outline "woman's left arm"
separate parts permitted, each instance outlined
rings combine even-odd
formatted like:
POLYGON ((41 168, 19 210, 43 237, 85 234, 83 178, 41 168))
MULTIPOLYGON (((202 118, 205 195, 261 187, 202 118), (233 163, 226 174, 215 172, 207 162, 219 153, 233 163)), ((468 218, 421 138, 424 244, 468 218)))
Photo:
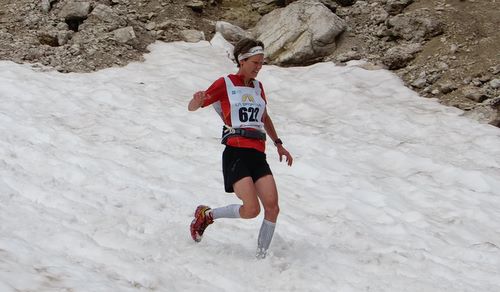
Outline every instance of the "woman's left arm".
POLYGON ((277 149, 279 156, 280 162, 282 161, 282 157, 285 156, 287 164, 291 166, 293 162, 293 158, 289 152, 283 147, 283 142, 279 139, 272 121, 266 110, 263 117, 264 123, 264 127, 267 134, 272 140, 277 148, 277 149))

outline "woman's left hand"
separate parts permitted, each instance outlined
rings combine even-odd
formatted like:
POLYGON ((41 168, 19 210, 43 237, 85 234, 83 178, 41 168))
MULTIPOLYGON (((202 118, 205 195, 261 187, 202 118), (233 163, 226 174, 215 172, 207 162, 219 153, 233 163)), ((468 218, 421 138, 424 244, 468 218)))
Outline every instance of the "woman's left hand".
POLYGON ((282 145, 283 144, 278 144, 277 146, 277 150, 279 155, 280 163, 283 159, 283 156, 285 156, 288 166, 292 166, 293 161, 293 157, 291 155, 282 145))

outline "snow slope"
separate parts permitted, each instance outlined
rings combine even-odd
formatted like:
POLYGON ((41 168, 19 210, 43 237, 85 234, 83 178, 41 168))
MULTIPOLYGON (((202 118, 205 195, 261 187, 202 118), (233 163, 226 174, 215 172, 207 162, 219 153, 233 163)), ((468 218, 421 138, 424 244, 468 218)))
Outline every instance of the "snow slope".
POLYGON ((264 67, 259 76, 269 99, 268 109, 281 137, 296 160, 291 168, 279 162, 273 145, 268 143, 268 159, 278 183, 281 211, 269 258, 259 261, 253 258, 262 215, 252 220, 221 219, 209 227, 201 244, 192 242, 188 229, 194 209, 200 202, 214 207, 239 202, 235 196, 223 192, 221 169, 220 120, 211 108, 189 113, 186 106, 194 91, 205 89, 219 76, 237 71, 224 52, 206 42, 194 43, 155 43, 145 62, 88 74, 62 74, 55 72, 38 72, 28 66, 0 61, 0 285, 0 291, 263 291, 500 291, 500 132, 496 128, 461 117, 461 111, 419 97, 387 70, 368 71, 354 65, 338 67, 328 62, 300 68, 264 67))

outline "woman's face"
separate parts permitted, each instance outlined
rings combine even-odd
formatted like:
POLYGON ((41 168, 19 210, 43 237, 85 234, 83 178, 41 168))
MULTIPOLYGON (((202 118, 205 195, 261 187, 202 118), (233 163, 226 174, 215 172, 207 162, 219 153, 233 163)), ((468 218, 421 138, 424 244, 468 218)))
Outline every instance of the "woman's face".
POLYGON ((240 61, 240 73, 242 73, 245 77, 252 78, 256 78, 259 72, 262 67, 264 61, 264 57, 263 53, 258 55, 252 56, 244 60, 240 61))

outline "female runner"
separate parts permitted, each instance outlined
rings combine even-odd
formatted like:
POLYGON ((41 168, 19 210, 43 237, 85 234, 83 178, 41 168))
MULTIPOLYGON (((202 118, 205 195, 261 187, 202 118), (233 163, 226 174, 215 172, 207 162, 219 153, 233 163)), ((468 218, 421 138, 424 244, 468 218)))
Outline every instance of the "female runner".
POLYGON ((234 49, 234 56, 237 61, 238 72, 218 79, 205 91, 200 91, 195 93, 189 103, 188 110, 193 111, 212 104, 220 116, 224 124, 222 139, 222 143, 226 145, 223 155, 223 172, 225 191, 229 193, 234 192, 243 203, 214 208, 202 205, 196 208, 190 229, 193 240, 200 242, 206 228, 217 219, 224 218, 242 218, 246 219, 255 218, 260 212, 260 201, 264 209, 264 218, 258 236, 256 257, 260 259, 265 258, 273 236, 279 211, 277 187, 272 173, 266 160, 265 147, 266 132, 274 143, 281 162, 284 156, 288 165, 292 165, 293 159, 289 152, 283 147, 283 143, 277 134, 272 121, 266 110, 266 98, 262 84, 256 78, 264 62, 264 46, 262 42, 251 39, 244 39, 237 43, 234 49))

